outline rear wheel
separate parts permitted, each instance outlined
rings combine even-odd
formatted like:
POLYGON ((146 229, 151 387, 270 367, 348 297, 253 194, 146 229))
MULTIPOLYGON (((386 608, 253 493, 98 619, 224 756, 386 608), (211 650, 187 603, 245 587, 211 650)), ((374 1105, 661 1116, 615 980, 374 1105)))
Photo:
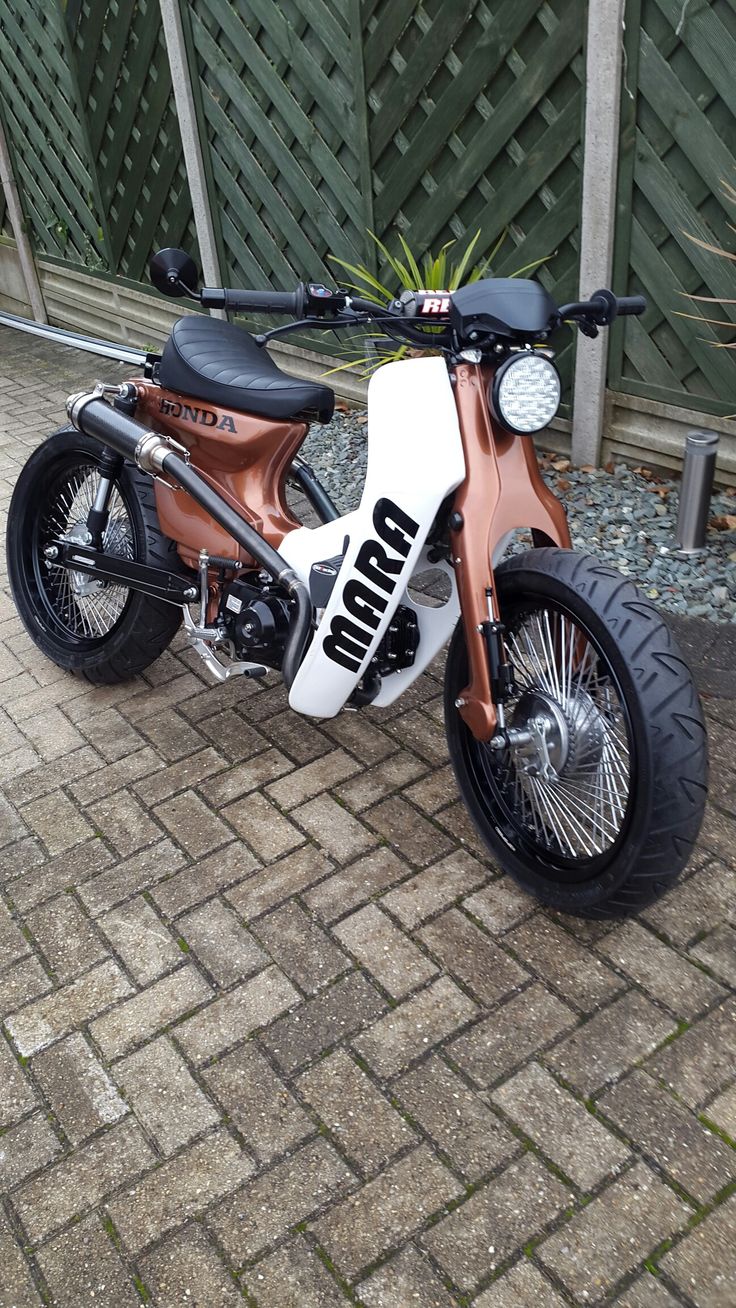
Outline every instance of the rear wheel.
MULTIPOLYGON (((20 617, 36 645, 57 665, 96 683, 113 683, 133 677, 150 665, 166 648, 180 624, 179 608, 128 589, 63 567, 44 554, 51 540, 61 538, 85 541, 87 517, 99 483, 100 444, 70 428, 54 433, 33 453, 20 474, 10 503, 7 531, 8 570, 13 595, 20 617)), ((108 554, 175 571, 182 570, 174 543, 162 535, 158 524, 152 482, 134 467, 124 464, 109 497, 109 516, 102 547, 108 554)))
POLYGON ((534 550, 506 561, 495 573, 507 654, 515 669, 517 688, 505 706, 509 743, 500 747, 475 740, 454 706, 468 679, 463 627, 457 628, 447 660, 445 712, 450 753, 462 796, 491 852, 525 889, 562 911, 600 916, 636 911, 668 889, 688 860, 702 820, 707 785, 707 748, 702 712, 689 669, 660 614, 617 572, 571 550, 534 550))

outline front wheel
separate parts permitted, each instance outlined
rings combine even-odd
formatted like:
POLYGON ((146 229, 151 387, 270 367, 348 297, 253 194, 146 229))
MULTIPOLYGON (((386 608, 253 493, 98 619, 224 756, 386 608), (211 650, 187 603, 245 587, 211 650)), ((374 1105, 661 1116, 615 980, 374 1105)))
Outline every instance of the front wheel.
MULTIPOLYGON (((110 583, 60 566, 45 553, 50 542, 58 538, 85 540, 87 515, 93 506, 99 482, 100 444, 70 427, 54 433, 36 449, 20 473, 9 507, 7 533, 8 572, 13 596, 23 624, 40 651, 59 666, 94 683, 116 683, 136 676, 152 663, 169 644, 181 621, 179 608, 115 583, 110 583)), ((103 548, 109 554, 174 571, 182 570, 175 544, 160 532, 151 480, 126 462, 111 489, 103 548)))
POLYGON ((483 838, 501 866, 534 896, 562 911, 600 917, 636 912, 669 888, 689 859, 702 821, 707 787, 707 741, 701 708, 691 673, 662 617, 621 574, 590 557, 559 549, 536 549, 505 561, 494 574, 507 654, 516 673, 516 689, 505 705, 509 744, 477 742, 454 706, 469 678, 463 627, 459 624, 449 651, 445 683, 445 716, 450 754, 461 794, 483 838))

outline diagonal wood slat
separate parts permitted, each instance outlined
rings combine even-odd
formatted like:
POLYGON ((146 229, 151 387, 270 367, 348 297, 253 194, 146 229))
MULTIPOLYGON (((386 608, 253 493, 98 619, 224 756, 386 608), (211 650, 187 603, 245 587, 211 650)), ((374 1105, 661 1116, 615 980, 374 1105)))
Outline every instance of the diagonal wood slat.
POLYGON ((736 43, 733 0, 718 0, 683 11, 679 0, 628 0, 628 63, 633 72, 634 103, 625 99, 619 208, 621 230, 615 259, 615 287, 619 293, 645 291, 652 305, 643 325, 622 319, 611 336, 610 383, 615 389, 717 414, 733 414, 736 394, 736 353, 714 347, 736 339, 736 306, 689 304, 690 294, 736 299, 736 265, 694 243, 689 236, 733 252, 736 212, 723 195, 723 181, 736 185, 736 95, 733 77, 736 43), (689 310, 733 322, 733 328, 714 328, 679 315, 689 310))

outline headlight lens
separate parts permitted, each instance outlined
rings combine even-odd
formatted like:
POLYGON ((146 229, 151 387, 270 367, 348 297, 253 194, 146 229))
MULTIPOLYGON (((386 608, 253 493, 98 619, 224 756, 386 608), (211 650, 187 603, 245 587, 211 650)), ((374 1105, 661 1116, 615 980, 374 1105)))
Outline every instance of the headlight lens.
POLYGON ((543 355, 525 353, 511 356, 498 370, 494 379, 490 397, 492 410, 496 418, 511 431, 523 434, 530 434, 545 428, 558 412, 561 395, 561 385, 559 375, 553 363, 543 355))

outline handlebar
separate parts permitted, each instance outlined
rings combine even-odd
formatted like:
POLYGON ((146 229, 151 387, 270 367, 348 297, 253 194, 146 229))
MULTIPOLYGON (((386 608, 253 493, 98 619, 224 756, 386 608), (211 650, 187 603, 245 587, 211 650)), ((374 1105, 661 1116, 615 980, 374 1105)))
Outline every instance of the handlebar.
POLYGON ((557 313, 558 323, 573 320, 595 327, 610 326, 617 316, 637 316, 643 314, 648 306, 644 296, 638 295, 617 298, 610 290, 602 289, 595 292, 589 301, 575 302, 560 307, 557 313))
POLYGON ((253 310, 264 313, 291 314, 298 318, 303 315, 306 305, 305 286, 300 282, 295 292, 261 291, 249 291, 226 288, 203 287, 200 293, 200 302, 204 308, 220 308, 235 311, 253 310))

